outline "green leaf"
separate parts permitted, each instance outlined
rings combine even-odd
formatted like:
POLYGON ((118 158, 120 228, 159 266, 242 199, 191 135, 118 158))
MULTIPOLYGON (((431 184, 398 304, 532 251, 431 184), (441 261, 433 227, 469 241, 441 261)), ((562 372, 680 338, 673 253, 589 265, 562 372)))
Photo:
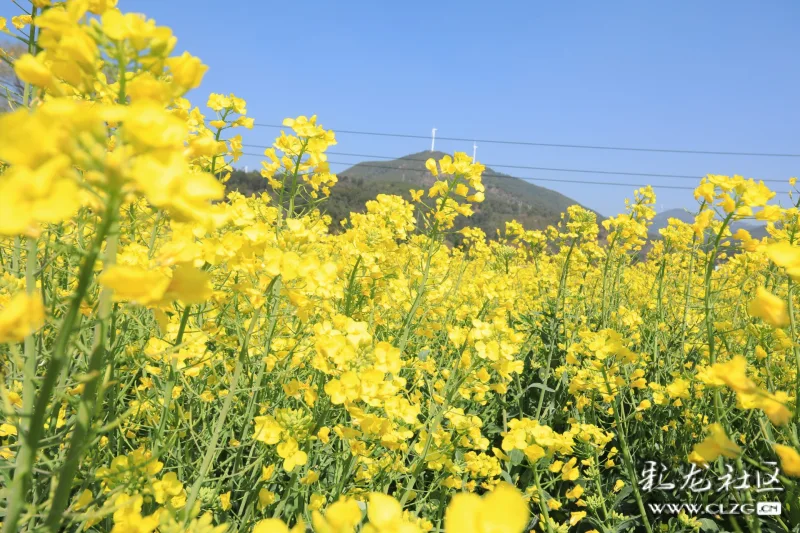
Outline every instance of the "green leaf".
POLYGON ((715 521, 707 518, 698 519, 701 525, 700 527, 701 531, 719 531, 719 528, 715 521))
POLYGON ((621 489, 614 501, 610 509, 613 510, 629 496, 633 491, 632 487, 629 485, 627 485, 621 489))
POLYGON ((537 388, 543 390, 547 392, 555 392, 554 389, 548 387, 542 383, 535 383, 528 385, 525 390, 526 391, 532 388, 537 388))
POLYGON ((522 463, 525 457, 524 453, 521 450, 515 449, 509 452, 509 456, 513 465, 518 465, 522 463))

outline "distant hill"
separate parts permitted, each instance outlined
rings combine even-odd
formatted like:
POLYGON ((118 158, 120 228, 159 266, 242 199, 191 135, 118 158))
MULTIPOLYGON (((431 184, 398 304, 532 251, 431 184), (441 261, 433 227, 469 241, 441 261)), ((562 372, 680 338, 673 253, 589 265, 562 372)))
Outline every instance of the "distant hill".
MULTIPOLYGON (((667 227, 669 218, 675 218, 690 224, 694 222, 695 215, 684 209, 671 209, 656 215, 653 219, 649 234, 651 239, 660 239, 659 229, 667 227)), ((745 222, 740 221, 736 221, 731 224, 731 231, 735 232, 739 229, 744 229, 748 231, 754 239, 760 239, 767 236, 766 228, 766 224, 759 221, 750 220, 745 222)))
POLYGON ((655 231, 667 227, 669 218, 675 218, 690 224, 694 222, 694 215, 685 209, 679 209, 671 209, 658 214, 654 217, 652 222, 651 231, 655 231))
MULTIPOLYGON (((506 221, 517 220, 527 229, 542 229, 559 221, 561 213, 578 202, 557 192, 499 172, 487 167, 482 180, 486 188, 485 201, 474 206, 475 213, 469 218, 459 217, 456 229, 468 226, 479 227, 490 237, 495 237, 497 229, 503 229, 506 221)), ((392 160, 362 162, 337 173, 339 179, 324 207, 336 223, 349 216, 351 212, 363 212, 367 201, 373 199, 380 193, 399 195, 410 201, 409 189, 429 188, 436 179, 425 169, 425 162, 429 157, 438 160, 446 154, 442 152, 423 151, 392 160)), ((238 190, 245 194, 265 191, 267 182, 256 172, 247 173, 236 170, 227 185, 229 190, 238 190)), ((598 214, 598 223, 604 218, 598 214)))

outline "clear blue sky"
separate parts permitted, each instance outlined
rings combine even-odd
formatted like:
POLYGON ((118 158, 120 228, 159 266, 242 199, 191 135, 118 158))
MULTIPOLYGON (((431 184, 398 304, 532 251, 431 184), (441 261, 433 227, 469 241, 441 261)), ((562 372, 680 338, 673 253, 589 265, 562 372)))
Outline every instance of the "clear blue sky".
MULTIPOLYGON (((297 1, 293 2, 190 0, 119 0, 122 10, 142 12, 173 29, 178 39, 177 52, 187 50, 203 59, 211 68, 192 99, 200 103, 208 92, 233 92, 247 100, 250 115, 264 123, 276 123, 288 116, 317 114, 325 128, 427 134, 434 126, 442 136, 546 142, 737 151, 800 153, 800 3, 790 0, 765 2, 735 1, 469 2, 297 1)), ((478 148, 478 160, 487 163, 683 174, 736 173, 755 178, 784 179, 800 174, 800 158, 767 158, 595 151, 481 144, 478 148)), ((553 188, 608 216, 620 211, 631 188, 541 182, 542 186, 553 188)), ((396 156, 429 149, 430 141, 341 135, 335 151, 396 156)), ((695 186, 690 180, 528 171, 514 171, 520 176, 695 186)), ((692 192, 657 190, 659 208, 693 207, 692 192)), ((245 143, 270 144, 277 130, 258 128, 244 133, 245 143)), ((472 143, 440 142, 437 149, 472 152, 472 143)), ((259 158, 244 158, 241 164, 256 168, 259 158)), ((336 160, 358 162, 357 158, 330 157, 336 160)))

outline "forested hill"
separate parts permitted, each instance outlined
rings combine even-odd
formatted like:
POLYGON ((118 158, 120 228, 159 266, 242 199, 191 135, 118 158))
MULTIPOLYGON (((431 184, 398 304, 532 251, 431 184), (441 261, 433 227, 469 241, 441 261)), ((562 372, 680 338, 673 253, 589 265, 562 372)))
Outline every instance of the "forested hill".
MULTIPOLYGON (((467 225, 480 228, 490 237, 496 235, 496 229, 504 227, 506 221, 517 220, 527 229, 542 229, 559 221, 560 214, 577 201, 559 193, 487 167, 482 181, 486 187, 485 201, 474 206, 475 213, 469 218, 459 217, 457 229, 467 225)), ((425 169, 425 161, 429 158, 439 159, 446 154, 439 152, 423 151, 392 160, 362 162, 337 173, 339 179, 323 209, 337 222, 348 217, 351 212, 363 212, 367 201, 373 199, 379 194, 395 194, 410 200, 409 189, 427 189, 436 179, 425 169)), ((266 191, 267 182, 259 173, 236 170, 227 185, 229 190, 238 190, 245 194, 266 191)), ((603 218, 598 214, 598 222, 603 218)))

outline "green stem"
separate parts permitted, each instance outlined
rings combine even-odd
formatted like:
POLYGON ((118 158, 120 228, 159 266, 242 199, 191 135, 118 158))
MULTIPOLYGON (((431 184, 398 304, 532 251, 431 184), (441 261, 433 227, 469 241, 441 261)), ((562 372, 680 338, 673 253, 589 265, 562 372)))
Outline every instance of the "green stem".
POLYGON ((17 527, 22 510, 25 504, 32 479, 33 466, 44 430, 44 418, 58 377, 67 360, 67 351, 81 305, 91 283, 95 264, 103 244, 116 218, 120 200, 116 195, 109 198, 103 218, 97 228, 91 247, 82 264, 79 273, 77 287, 58 331, 51 358, 34 405, 29 432, 17 454, 14 476, 7 498, 7 511, 3 526, 3 533, 10 533, 18 531, 17 527))
POLYGON ((697 238, 696 233, 693 237, 690 249, 690 255, 687 273, 686 287, 684 293, 684 298, 683 313, 681 325, 681 342, 680 346, 681 350, 681 363, 685 362, 686 349, 685 349, 687 330, 689 307, 691 292, 691 282, 694 269, 694 265, 696 254, 695 246, 697 238))
MULTIPOLYGON (((560 278, 558 292, 556 296, 556 304, 554 316, 552 322, 554 326, 551 332, 552 336, 548 352, 548 356, 545 368, 545 373, 542 384, 546 387, 549 380, 552 368, 552 359, 558 342, 557 341, 559 327, 558 320, 565 303, 566 289, 566 285, 569 274, 569 266, 571 256, 576 246, 577 241, 573 240, 566 255, 560 278)), ((542 388, 540 391, 536 414, 536 420, 540 419, 546 393, 546 389, 542 388)), ((566 322, 564 319, 564 330, 566 333, 566 322)))
POLYGON ((628 447, 627 438, 619 414, 620 403, 617 398, 613 393, 606 369, 604 367, 602 372, 608 393, 613 399, 613 414, 623 456, 623 461, 627 470, 632 489, 647 533, 652 533, 652 529, 648 519, 639 488, 633 460, 628 447))
MULTIPOLYGON (((711 298, 712 288, 712 275, 714 271, 714 264, 719 251, 719 245, 725 230, 733 215, 733 211, 725 218, 721 227, 714 241, 713 247, 707 260, 706 269, 704 280, 704 304, 705 320, 708 349, 708 358, 711 365, 715 364, 717 355, 715 347, 715 339, 711 298)), ((718 388, 715 388, 713 396, 715 414, 718 421, 724 428, 727 424, 723 414, 721 394, 718 388)))
POLYGON ((607 521, 609 518, 609 512, 606 505, 606 499, 602 487, 600 471, 600 460, 596 447, 593 447, 594 457, 594 477, 595 487, 600 497, 601 506, 603 513, 603 519, 607 521))
MULTIPOLYGON (((267 337, 264 344, 263 356, 268 357, 272 346, 272 340, 276 330, 278 315, 278 307, 280 303, 279 290, 280 292, 280 277, 275 277, 270 283, 266 291, 270 305, 268 310, 270 321, 267 330, 267 337)), ((251 429, 249 422, 252 418, 254 414, 256 405, 259 399, 265 373, 266 366, 262 359, 253 390, 246 410, 241 432, 238 440, 243 444, 247 441, 246 432, 251 429)), ((239 472, 239 464, 244 452, 244 447, 242 444, 237 451, 236 457, 234 461, 233 472, 239 472)))
POLYGON ((604 328, 607 322, 606 311, 607 313, 606 304, 608 298, 606 297, 607 285, 607 277, 609 265, 611 261, 619 232, 615 230, 614 236, 606 252, 602 280, 601 318, 602 327, 604 328))
MULTIPOLYGON (((88 381, 84 383, 84 389, 78 409, 75 427, 73 429, 65 461, 62 466, 55 492, 52 499, 49 512, 45 521, 45 529, 53 533, 58 530, 72 489, 72 484, 87 444, 92 440, 91 429, 92 422, 97 409, 97 397, 103 380, 101 371, 108 355, 114 356, 110 351, 110 342, 108 336, 112 307, 112 289, 104 288, 100 294, 98 308, 98 323, 95 329, 94 345, 87 370, 88 381)), ((119 227, 115 230, 111 230, 107 245, 103 268, 108 268, 116 263, 119 227)))
MULTIPOLYGON (((457 372, 453 370, 445 386, 445 397, 441 408, 434 417, 424 445, 422 452, 411 469, 411 475, 408 483, 400 500, 401 506, 404 506, 410 496, 418 478, 425 466, 425 460, 434 436, 447 410, 452 404, 453 397, 473 367, 472 367, 465 373, 464 377, 456 377, 457 372)), ((457 355, 455 359, 456 363, 460 360, 460 355, 457 355)))
MULTIPOLYGON (((31 18, 32 18, 29 31, 28 50, 29 54, 35 55, 36 51, 35 50, 36 46, 35 41, 35 31, 36 27, 34 23, 37 13, 37 9, 34 5, 31 12, 31 18)), ((22 107, 29 108, 30 106, 30 98, 32 90, 32 85, 27 81, 24 86, 23 94, 22 107)))
POLYGON ((538 500, 539 506, 544 516, 544 519, 548 533, 552 533, 552 529, 547 502, 543 500, 545 499, 544 492, 541 485, 540 478, 540 474, 536 464, 533 467, 535 485, 537 489, 538 493, 538 500))
MULTIPOLYGON (((32 334, 25 337, 24 342, 24 358, 25 364, 23 380, 23 413, 31 413, 33 410, 33 402, 35 395, 35 377, 37 362, 37 355, 35 349, 35 339, 32 334)), ((29 238, 27 244, 26 273, 26 291, 28 295, 33 295, 36 290, 36 285, 35 274, 37 259, 37 240, 33 238, 29 238)), ((29 430, 29 419, 23 416, 20 421, 20 430, 19 435, 24 438, 24 436, 29 430)))
POLYGON ((155 245, 159 229, 159 225, 163 216, 164 211, 159 210, 155 217, 151 237, 149 242, 148 253, 148 259, 151 259, 155 251, 155 245))
MULTIPOLYGON (((169 417, 169 409, 172 397, 172 393, 177 381, 177 371, 174 367, 175 365, 170 362, 168 379, 165 385, 161 415, 157 429, 153 439, 153 453, 157 458, 160 452, 161 441, 166 425, 167 420, 169 417)), ((179 347, 182 341, 188 321, 191 306, 187 304, 184 308, 175 341, 174 346, 179 347)))
POLYGON ((402 353, 407 344, 413 318, 422 301, 429 275, 433 255, 433 251, 429 250, 424 269, 422 278, 418 287, 416 296, 414 300, 407 316, 404 322, 402 333, 398 346, 402 353))
MULTIPOLYGON (((653 355, 655 368, 658 368, 660 356, 660 325, 663 320, 663 294, 664 278, 666 267, 666 253, 662 259, 658 274, 657 289, 656 314, 655 332, 653 338, 653 355)), ((666 367, 670 369, 670 354, 667 349, 666 356, 666 367)))
POLYGON ((19 236, 15 236, 14 241, 14 250, 12 256, 12 270, 17 278, 20 276, 20 272, 19 267, 21 252, 21 240, 19 236))
MULTIPOLYGON (((286 218, 293 218, 294 214, 294 202, 295 190, 297 183, 297 179, 302 158, 308 145, 308 139, 303 144, 296 159, 292 175, 292 185, 289 193, 290 197, 289 206, 286 214, 286 218)), ((279 218, 276 227, 279 231, 282 227, 283 223, 283 217, 281 216, 283 212, 283 200, 285 189, 285 179, 279 195, 279 202, 278 200, 279 210, 278 214, 279 218)))
MULTIPOLYGON (((795 407, 794 417, 795 423, 800 422, 800 348, 796 342, 792 343, 796 366, 796 384, 795 407)), ((797 339, 798 335, 794 310, 793 289, 793 280, 789 276, 787 281, 788 293, 788 310, 790 321, 790 325, 791 339, 797 339)))
POLYGON ((186 523, 189 520, 191 511, 196 500, 207 473, 216 453, 217 443, 229 411, 230 411, 242 371, 244 361, 247 355, 249 340, 256 323, 257 323, 261 312, 261 308, 259 308, 252 317, 242 344, 239 355, 231 382, 229 392, 225 399, 222 409, 216 421, 208 447, 204 455, 197 478, 191 489, 185 508, 187 510, 186 523))

